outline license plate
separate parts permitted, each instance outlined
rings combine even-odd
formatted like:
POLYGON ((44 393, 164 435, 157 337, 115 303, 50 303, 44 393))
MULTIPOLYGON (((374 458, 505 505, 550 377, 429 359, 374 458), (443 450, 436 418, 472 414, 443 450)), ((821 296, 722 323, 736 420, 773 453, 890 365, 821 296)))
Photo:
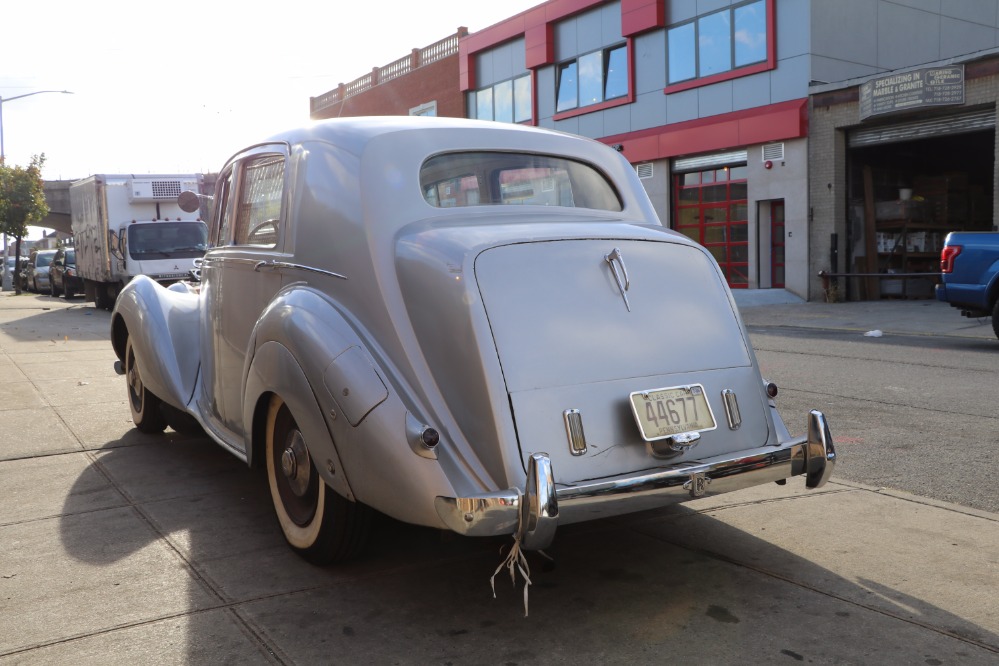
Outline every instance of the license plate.
POLYGON ((669 437, 682 433, 714 430, 716 425, 702 385, 691 385, 634 392, 629 395, 635 418, 643 437, 647 442, 669 437))

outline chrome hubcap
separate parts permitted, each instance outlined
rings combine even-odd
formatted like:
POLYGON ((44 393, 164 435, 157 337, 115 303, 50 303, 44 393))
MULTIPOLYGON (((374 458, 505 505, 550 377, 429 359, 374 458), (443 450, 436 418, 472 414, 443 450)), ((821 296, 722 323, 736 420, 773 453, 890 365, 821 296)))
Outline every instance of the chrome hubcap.
POLYGON ((288 434, 286 445, 281 457, 281 464, 282 472, 291 491, 298 497, 304 496, 309 486, 311 471, 311 463, 304 439, 299 431, 295 430, 288 434))

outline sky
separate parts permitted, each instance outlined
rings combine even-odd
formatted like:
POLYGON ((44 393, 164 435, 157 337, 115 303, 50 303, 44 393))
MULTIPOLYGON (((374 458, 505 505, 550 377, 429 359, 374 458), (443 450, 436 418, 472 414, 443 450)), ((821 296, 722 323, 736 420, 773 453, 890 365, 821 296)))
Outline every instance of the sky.
POLYGON ((33 155, 44 153, 43 177, 48 180, 74 180, 96 173, 197 173, 218 171, 226 159, 242 147, 309 120, 309 100, 410 53, 454 34, 461 25, 475 32, 539 4, 543 0, 442 0, 373 2, 334 0, 283 0, 273 3, 226 0, 152 2, 148 0, 54 1, 5 0, 0 6, 0 89, 6 164, 26 166, 33 155), (10 98, 42 90, 69 91, 73 94, 43 93, 15 100, 10 98))

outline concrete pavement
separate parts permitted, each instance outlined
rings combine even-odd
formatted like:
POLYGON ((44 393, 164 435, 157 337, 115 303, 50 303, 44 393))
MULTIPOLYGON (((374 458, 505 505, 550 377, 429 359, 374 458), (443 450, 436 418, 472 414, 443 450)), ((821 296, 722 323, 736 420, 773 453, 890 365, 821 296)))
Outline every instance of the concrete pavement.
MULTIPOLYGON (((488 583, 507 541, 466 539, 380 519, 371 552, 361 561, 324 569, 308 566, 286 548, 271 512, 264 479, 209 441, 169 432, 161 436, 144 435, 133 429, 107 337, 109 314, 84 303, 40 296, 2 294, 0 306, 0 664, 217 663, 378 664, 695 663, 995 664, 999 658, 999 515, 835 480, 819 491, 806 492, 800 480, 691 502, 682 506, 561 529, 551 550, 555 566, 531 554, 530 616, 524 619, 521 587, 498 575, 494 600, 488 583)), ((945 305, 927 301, 885 301, 873 304, 742 303, 743 316, 750 326, 812 326, 857 331, 992 338, 991 325, 966 320, 945 305)))
POLYGON ((834 303, 806 302, 783 290, 734 290, 734 296, 747 326, 773 326, 829 329, 864 333, 878 331, 887 334, 941 336, 990 340, 999 344, 991 325, 991 318, 971 319, 961 316, 960 311, 943 302, 932 300, 885 299, 877 301, 834 303))

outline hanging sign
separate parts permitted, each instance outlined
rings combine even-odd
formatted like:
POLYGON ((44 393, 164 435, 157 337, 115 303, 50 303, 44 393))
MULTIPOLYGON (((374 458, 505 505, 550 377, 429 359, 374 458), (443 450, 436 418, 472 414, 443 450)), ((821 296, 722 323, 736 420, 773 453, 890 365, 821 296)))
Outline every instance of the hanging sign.
POLYGON ((965 81, 963 64, 953 66, 925 68, 897 74, 892 74, 867 81, 860 86, 860 116, 862 120, 872 116, 913 110, 929 106, 952 105, 964 104, 965 98, 965 81))

